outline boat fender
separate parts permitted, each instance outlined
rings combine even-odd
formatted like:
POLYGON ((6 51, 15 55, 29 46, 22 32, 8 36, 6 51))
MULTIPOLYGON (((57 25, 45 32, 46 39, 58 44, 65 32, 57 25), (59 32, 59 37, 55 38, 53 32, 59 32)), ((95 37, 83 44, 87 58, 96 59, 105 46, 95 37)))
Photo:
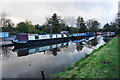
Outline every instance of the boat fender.
POLYGON ((39 39, 39 36, 35 35, 35 39, 39 39))
POLYGON ((52 38, 52 35, 50 35, 50 38, 52 38))
POLYGON ((64 37, 63 33, 62 35, 61 33, 62 37, 64 37))
POLYGON ((13 39, 16 40, 16 37, 13 39))

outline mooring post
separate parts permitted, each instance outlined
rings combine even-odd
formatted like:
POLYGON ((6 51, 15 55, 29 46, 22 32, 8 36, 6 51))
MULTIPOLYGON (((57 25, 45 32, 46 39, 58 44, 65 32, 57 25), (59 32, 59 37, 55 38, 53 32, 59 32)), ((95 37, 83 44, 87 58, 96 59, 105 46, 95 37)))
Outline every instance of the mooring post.
POLYGON ((44 75, 44 71, 41 71, 42 79, 43 80, 45 80, 44 75))

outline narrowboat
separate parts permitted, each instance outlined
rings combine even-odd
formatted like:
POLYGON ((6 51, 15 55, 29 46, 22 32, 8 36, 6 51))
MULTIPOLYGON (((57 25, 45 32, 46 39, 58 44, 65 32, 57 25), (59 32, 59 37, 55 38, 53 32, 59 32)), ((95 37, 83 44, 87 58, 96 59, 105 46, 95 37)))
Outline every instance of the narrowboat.
POLYGON ((103 36, 106 37, 114 37, 115 36, 115 32, 103 32, 103 36))
POLYGON ((87 33, 86 37, 90 37, 95 36, 95 33, 93 32, 87 32, 86 35, 87 33))
POLYGON ((85 33, 76 33, 72 34, 72 40, 76 39, 80 39, 85 38, 87 34, 85 33))
POLYGON ((77 39, 83 39, 83 38, 95 36, 95 33, 91 32, 86 32, 88 33, 76 33, 72 34, 72 39, 71 37, 72 40, 77 39))
POLYGON ((99 35, 103 35, 102 34, 101 32, 95 32, 95 36, 99 35))
POLYGON ((16 45, 27 45, 25 44, 29 45, 33 45, 31 46, 35 45, 46 44, 51 43, 55 43, 63 41, 61 42, 66 41, 70 40, 69 39, 69 37, 65 34, 45 34, 41 35, 37 34, 17 34, 16 38, 13 40, 11 41, 16 45))

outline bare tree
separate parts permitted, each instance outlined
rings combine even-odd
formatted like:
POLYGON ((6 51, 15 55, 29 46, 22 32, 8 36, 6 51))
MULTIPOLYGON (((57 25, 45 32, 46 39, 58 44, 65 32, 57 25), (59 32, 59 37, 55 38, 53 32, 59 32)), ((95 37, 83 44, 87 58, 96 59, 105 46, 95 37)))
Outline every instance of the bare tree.
POLYGON ((63 19, 67 25, 69 25, 70 27, 74 27, 72 26, 76 25, 77 19, 76 21, 75 17, 71 16, 73 17, 67 17, 63 18, 63 19))
POLYGON ((117 18, 115 20, 116 25, 119 30, 120 28, 120 10, 117 15, 117 18))
POLYGON ((7 18, 7 16, 6 12, 4 12, 0 14, 0 24, 1 26, 0 27, 3 32, 11 32, 14 25, 14 24, 11 20, 7 18))
POLYGON ((2 30, 3 25, 5 21, 6 15, 6 13, 4 12, 0 14, 0 30, 2 30))
POLYGON ((98 21, 94 19, 89 19, 91 20, 86 21, 87 26, 89 31, 96 32, 98 30, 99 22, 98 21))

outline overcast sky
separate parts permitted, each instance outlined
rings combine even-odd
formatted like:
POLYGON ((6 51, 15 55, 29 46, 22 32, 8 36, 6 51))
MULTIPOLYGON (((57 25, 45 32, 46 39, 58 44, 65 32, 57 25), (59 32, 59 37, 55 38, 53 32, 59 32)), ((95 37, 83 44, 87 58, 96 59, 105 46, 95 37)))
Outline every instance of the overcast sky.
POLYGON ((78 16, 82 16, 83 17, 85 21, 89 19, 94 19, 98 20, 101 24, 102 25, 108 22, 108 23, 114 20, 118 11, 118 0, 59 0, 27 0, 0 0, 0 13, 5 12, 6 12, 8 17, 12 18, 11 19, 15 24, 20 22, 21 21, 25 21, 27 19, 31 21, 32 21, 33 24, 41 24, 45 23, 45 18, 53 15, 53 13, 57 13, 57 15, 62 17, 63 18, 67 16, 72 16, 76 18, 76 20, 78 16))

